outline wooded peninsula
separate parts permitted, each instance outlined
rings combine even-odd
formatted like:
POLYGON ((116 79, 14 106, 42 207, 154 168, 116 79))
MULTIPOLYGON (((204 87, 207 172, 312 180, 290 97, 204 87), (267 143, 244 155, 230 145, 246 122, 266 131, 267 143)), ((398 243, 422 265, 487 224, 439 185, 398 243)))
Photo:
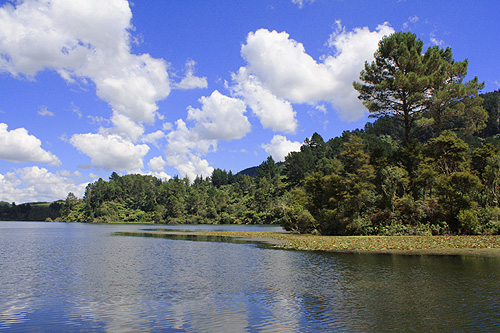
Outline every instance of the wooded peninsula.
POLYGON ((176 176, 166 181, 151 176, 134 174, 121 176, 113 172, 107 181, 102 179, 88 185, 82 199, 70 192, 64 202, 19 204, 0 202, 0 220, 35 220, 108 223, 113 222, 140 222, 178 224, 196 223, 225 224, 280 224, 288 231, 326 235, 496 235, 500 233, 500 91, 479 94, 484 85, 476 78, 466 82, 468 61, 453 61, 451 49, 434 46, 423 52, 423 42, 410 33, 397 32, 381 40, 373 62, 367 63, 359 78, 353 85, 374 121, 367 123, 363 129, 345 132, 340 136, 325 141, 317 132, 305 140, 299 151, 289 153, 283 162, 276 163, 271 156, 259 165, 236 174, 216 168, 210 177, 191 179, 176 176))

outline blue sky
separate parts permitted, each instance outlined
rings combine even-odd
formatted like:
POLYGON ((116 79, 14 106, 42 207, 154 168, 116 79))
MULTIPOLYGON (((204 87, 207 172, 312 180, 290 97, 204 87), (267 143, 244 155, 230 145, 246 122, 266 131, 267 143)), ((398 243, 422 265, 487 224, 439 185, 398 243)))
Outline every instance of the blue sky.
POLYGON ((70 191, 82 198, 86 184, 99 178, 108 179, 110 172, 151 174, 166 179, 177 174, 193 178, 197 175, 209 176, 214 168, 237 171, 260 164, 270 155, 281 161, 289 151, 298 150, 304 139, 317 132, 327 139, 340 135, 343 131, 363 127, 368 118, 352 87, 365 61, 371 61, 379 39, 395 31, 412 31, 428 46, 451 47, 455 61, 469 60, 469 79, 475 76, 486 83, 483 93, 500 89, 499 4, 495 1, 434 1, 250 0, 186 1, 163 0, 134 1, 112 0, 41 0, 0 1, 0 201, 18 202, 63 200, 70 191))

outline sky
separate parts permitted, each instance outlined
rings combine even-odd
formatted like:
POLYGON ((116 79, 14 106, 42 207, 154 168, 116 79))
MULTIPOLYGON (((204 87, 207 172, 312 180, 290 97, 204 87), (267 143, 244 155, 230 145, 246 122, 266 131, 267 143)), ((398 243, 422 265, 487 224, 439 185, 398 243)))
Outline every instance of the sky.
POLYGON ((176 175, 183 177, 210 176, 215 167, 236 172, 261 164, 269 155, 281 162, 289 152, 299 150, 304 140, 317 131, 325 140, 341 135, 343 131, 361 128, 370 120, 352 85, 367 61, 372 61, 380 39, 396 31, 410 31, 424 42, 424 49, 435 45, 452 48, 455 61, 469 60, 467 81, 475 76, 486 84, 483 93, 500 89, 500 25, 498 21, 500 1, 357 0, 146 0, 0 0, 0 201, 22 203, 65 199, 69 191, 81 198, 88 183, 101 178, 107 180, 113 171, 121 175, 136 173, 153 175, 166 180, 176 175))

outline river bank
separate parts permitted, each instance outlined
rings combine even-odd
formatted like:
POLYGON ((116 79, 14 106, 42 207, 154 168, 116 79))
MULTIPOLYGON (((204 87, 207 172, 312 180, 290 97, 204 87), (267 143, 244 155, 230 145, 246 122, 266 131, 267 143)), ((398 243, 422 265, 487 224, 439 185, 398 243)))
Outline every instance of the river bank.
POLYGON ((153 231, 154 234, 172 235, 213 236, 237 238, 241 240, 265 243, 277 248, 296 250, 340 252, 365 253, 378 253, 416 255, 422 254, 431 255, 472 255, 500 257, 500 236, 382 236, 323 236, 296 234, 287 232, 272 231, 254 232, 210 231, 172 231, 153 231))

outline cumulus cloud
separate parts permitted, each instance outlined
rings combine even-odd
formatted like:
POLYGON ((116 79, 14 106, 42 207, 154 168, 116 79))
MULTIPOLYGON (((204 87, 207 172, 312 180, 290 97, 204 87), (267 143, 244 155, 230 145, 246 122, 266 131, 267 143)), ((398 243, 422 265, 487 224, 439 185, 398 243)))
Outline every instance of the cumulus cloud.
MULTIPOLYGON (((375 31, 370 31, 367 27, 357 28, 350 32, 345 31, 340 22, 336 22, 337 27, 330 37, 327 43, 333 54, 323 56, 318 60, 313 59, 306 51, 303 44, 291 39, 288 33, 272 31, 262 29, 249 33, 246 42, 241 48, 241 55, 248 64, 232 76, 235 83, 233 89, 236 95, 242 96, 261 120, 267 118, 267 126, 276 129, 269 120, 278 115, 286 115, 287 119, 294 118, 295 114, 285 103, 314 104, 321 102, 329 102, 339 114, 341 119, 355 121, 362 117, 365 111, 363 105, 357 98, 357 93, 352 86, 352 82, 358 79, 365 61, 371 61, 381 38, 395 31, 386 23, 378 26, 375 31), (265 107, 265 103, 255 106, 255 96, 264 96, 263 101, 272 100, 281 106, 278 112, 271 108, 265 107)), ((288 120, 286 131, 293 132, 293 121, 288 120)))
POLYGON ((0 71, 10 73, 15 77, 24 76, 33 79, 37 72, 48 69, 57 71, 64 79, 70 82, 89 79, 94 82, 98 96, 110 104, 112 109, 126 115, 134 121, 152 123, 155 119, 158 101, 168 96, 171 88, 167 71, 167 63, 161 59, 155 59, 147 54, 135 55, 130 51, 131 38, 130 34, 132 13, 127 1, 117 0, 104 1, 96 0, 54 0, 50 1, 34 0, 27 0, 13 5, 7 4, 0 8, 0 21, 2 25, 0 32, 0 71))
POLYGON ((162 172, 167 164, 161 156, 158 156, 151 159, 148 164, 150 171, 158 172, 162 172))
POLYGON ((108 70, 99 67, 92 70, 97 89, 97 95, 102 99, 108 102, 114 110, 118 111, 126 115, 136 122, 144 122, 153 123, 157 114, 156 112, 158 108, 156 102, 168 96, 170 89, 165 61, 158 59, 152 59, 147 53, 139 56, 127 55, 120 65, 116 65, 108 70))
POLYGON ((149 172, 138 172, 138 174, 145 175, 149 175, 155 177, 164 181, 166 181, 172 178, 170 175, 163 171, 159 172, 151 171, 147 171, 149 172))
POLYGON ((274 131, 278 131, 290 133, 295 133, 298 124, 295 116, 296 114, 290 102, 275 96, 272 92, 265 88, 259 80, 256 75, 249 74, 247 68, 241 67, 237 74, 233 74, 233 80, 238 83, 231 89, 234 95, 241 96, 250 107, 256 116, 260 119, 261 125, 265 128, 269 128, 274 131))
POLYGON ((199 156, 195 154, 191 154, 187 155, 171 155, 166 158, 169 164, 174 166, 182 177, 186 176, 192 181, 198 176, 205 177, 209 176, 213 173, 214 168, 210 166, 208 161, 199 156))
POLYGON ((364 67, 365 61, 372 61, 374 52, 377 50, 379 41, 384 37, 394 33, 394 29, 386 23, 377 26, 376 31, 370 31, 368 27, 356 28, 352 31, 348 32, 340 28, 340 22, 336 22, 339 28, 329 38, 328 46, 335 50, 335 54, 324 58, 324 63, 330 70, 334 76, 336 81, 335 88, 330 97, 324 99, 330 102, 343 120, 357 120, 363 115, 365 109, 357 98, 358 94, 352 86, 352 81, 359 81, 359 73, 364 67))
POLYGON ((335 79, 324 64, 319 63, 306 53, 303 44, 289 38, 289 33, 283 32, 269 31, 265 29, 261 29, 248 34, 246 43, 241 48, 241 54, 247 63, 248 72, 257 76, 264 86, 280 97, 295 103, 304 103, 321 99, 331 91, 335 79))
POLYGON ((279 135, 275 135, 269 144, 262 144, 261 146, 266 152, 272 156, 275 161, 284 161, 286 156, 293 151, 299 151, 302 144, 297 141, 290 141, 284 136, 279 135))
POLYGON ((207 88, 208 85, 206 77, 198 77, 194 75, 195 69, 195 65, 196 65, 195 61, 190 59, 186 63, 186 74, 184 78, 177 85, 176 83, 176 88, 184 90, 186 89, 207 88))
POLYGON ((98 168, 103 168, 107 170, 130 171, 137 171, 143 168, 143 159, 149 150, 148 146, 143 144, 137 145, 119 135, 113 134, 106 135, 89 133, 87 134, 76 134, 71 137, 70 143, 78 149, 82 153, 90 157, 93 165, 98 168))
POLYGON ((121 136, 125 139, 129 139, 133 142, 137 142, 139 138, 143 135, 144 131, 144 127, 140 124, 138 124, 133 121, 127 116, 123 114, 117 112, 113 112, 113 117, 112 115, 111 121, 115 127, 107 129, 101 129, 102 134, 116 134, 121 136))
POLYGON ((200 139, 196 133, 188 128, 185 122, 181 118, 175 122, 176 128, 167 134, 168 143, 166 147, 165 155, 167 164, 175 167, 181 176, 188 176, 192 181, 197 176, 209 176, 213 171, 213 169, 206 160, 201 157, 207 153, 212 149, 216 150, 217 140, 200 139))
POLYGON ((236 98, 225 96, 216 90, 209 96, 200 98, 201 108, 188 107, 188 112, 187 121, 193 124, 190 128, 181 118, 176 123, 176 128, 167 134, 166 160, 167 164, 176 168, 179 172, 181 176, 187 176, 192 180, 197 176, 209 176, 213 171, 213 167, 202 157, 208 153, 217 150, 217 144, 219 140, 229 141, 239 139, 245 136, 251 129, 250 123, 245 115, 246 109, 246 104, 241 100, 236 98))
POLYGON ((26 202, 44 201, 49 202, 65 199, 70 191, 78 197, 83 197, 84 192, 88 183, 79 183, 74 179, 75 175, 66 173, 50 173, 47 169, 34 166, 18 169, 14 172, 9 172, 5 174, 0 174, 0 201, 13 202, 19 203, 26 202))
POLYGON ((41 141, 33 135, 28 134, 28 131, 24 128, 20 128, 8 131, 8 125, 4 123, 0 123, 0 159, 6 160, 12 162, 38 162, 56 166, 61 164, 59 158, 50 152, 41 148, 41 141))
POLYGON ((163 169, 167 166, 167 162, 160 156, 158 156, 151 159, 148 164, 149 170, 148 172, 140 172, 141 174, 146 175, 150 175, 160 179, 167 180, 171 178, 171 176, 167 174, 163 169))
MULTIPOLYGON (((157 118, 162 120, 163 116, 158 113, 158 102, 169 95, 172 85, 168 72, 169 64, 162 59, 153 58, 148 54, 132 54, 131 49, 133 27, 131 23, 132 15, 128 1, 118 0, 103 1, 99 0, 26 0, 0 6, 0 72, 9 73, 15 77, 34 79, 37 73, 44 70, 55 70, 66 82, 84 84, 91 82, 95 87, 97 96, 109 104, 112 110, 110 121, 103 116, 87 117, 96 124, 112 123, 112 128, 100 128, 97 134, 75 134, 70 142, 81 152, 89 156, 96 167, 117 170, 138 171, 143 165, 142 159, 149 149, 146 144, 135 144, 140 141, 157 145, 164 133, 156 132, 144 136, 144 123, 152 124, 157 118)), ((195 76, 195 62, 189 59, 186 63, 185 76, 174 87, 180 89, 207 88, 207 78, 195 76)), ((209 120, 199 127, 200 134, 206 124, 205 135, 209 135, 213 120, 209 120)), ((40 110, 39 115, 53 115, 47 110, 40 110)), ((78 108, 72 108, 80 118, 82 114, 78 108)), ((195 118, 198 112, 192 111, 195 118)))
POLYGON ((164 132, 160 130, 157 130, 157 131, 144 135, 141 140, 144 143, 149 143, 154 145, 155 147, 160 148, 160 141, 164 139, 166 136, 164 132))
POLYGON ((192 107, 188 107, 188 115, 187 120, 196 122, 193 130, 200 139, 211 140, 223 140, 230 141, 234 139, 239 139, 243 137, 250 131, 251 127, 250 123, 244 114, 246 111, 246 106, 244 102, 238 99, 226 96, 216 90, 208 97, 202 97, 198 100, 202 105, 202 109, 197 109, 192 107))

